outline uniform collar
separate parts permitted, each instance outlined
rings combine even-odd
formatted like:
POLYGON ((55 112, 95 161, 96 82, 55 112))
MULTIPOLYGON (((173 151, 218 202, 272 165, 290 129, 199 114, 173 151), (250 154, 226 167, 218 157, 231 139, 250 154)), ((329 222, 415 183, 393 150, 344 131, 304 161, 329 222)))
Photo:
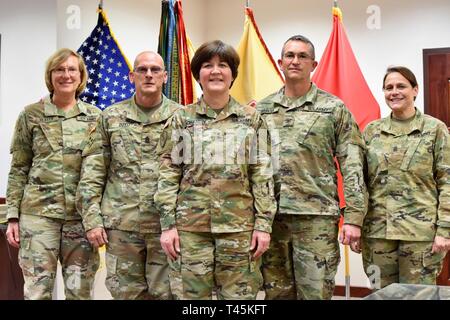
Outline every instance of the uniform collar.
POLYGON ((305 109, 313 109, 314 103, 316 101, 318 88, 314 83, 311 83, 311 87, 308 92, 304 95, 295 99, 289 98, 285 96, 285 86, 282 87, 276 94, 273 101, 277 104, 285 108, 291 109, 300 107, 305 106, 305 109))
POLYGON ((161 104, 156 111, 149 120, 148 117, 143 111, 142 112, 136 102, 135 97, 135 93, 130 100, 130 106, 126 113, 126 118, 140 123, 156 123, 164 121, 168 119, 178 107, 176 103, 171 103, 172 101, 167 98, 163 93, 162 98, 161 104))
POLYGON ((424 123, 424 120, 421 112, 415 107, 416 112, 414 118, 411 122, 409 127, 407 131, 404 130, 400 131, 397 130, 393 127, 392 112, 391 112, 390 116, 383 119, 382 120, 381 131, 397 136, 404 135, 404 134, 408 135, 413 132, 416 131, 422 132, 424 123))
POLYGON ((239 102, 237 102, 234 98, 230 96, 229 101, 220 113, 218 115, 211 107, 207 105, 203 98, 203 97, 196 103, 195 110, 196 114, 204 115, 210 118, 212 118, 218 121, 225 119, 234 114, 238 116, 242 115, 243 112, 242 107, 239 102))
POLYGON ((87 114, 87 109, 85 105, 78 98, 74 107, 67 112, 65 112, 57 107, 56 105, 52 103, 50 95, 45 96, 41 101, 44 105, 44 114, 46 117, 57 116, 68 118, 74 117, 79 115, 80 114, 87 114))

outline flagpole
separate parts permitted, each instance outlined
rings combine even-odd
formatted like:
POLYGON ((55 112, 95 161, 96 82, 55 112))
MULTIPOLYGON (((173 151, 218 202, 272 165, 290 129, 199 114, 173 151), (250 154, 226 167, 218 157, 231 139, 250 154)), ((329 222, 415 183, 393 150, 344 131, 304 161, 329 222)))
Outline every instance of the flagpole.
MULTIPOLYGON (((344 257, 345 277, 345 300, 349 300, 351 296, 351 287, 350 272, 349 251, 348 245, 344 245, 344 257)), ((335 10, 339 10, 338 5, 338 1, 334 0, 333 9, 333 13, 334 11, 335 10)))
POLYGON ((250 7, 250 0, 246 0, 246 7, 250 7))
POLYGON ((103 9, 103 0, 100 0, 99 3, 99 9, 103 9))
POLYGON ((345 267, 345 299, 348 300, 349 300, 351 296, 350 291, 350 279, 349 260, 349 252, 348 245, 344 245, 344 249, 345 267))

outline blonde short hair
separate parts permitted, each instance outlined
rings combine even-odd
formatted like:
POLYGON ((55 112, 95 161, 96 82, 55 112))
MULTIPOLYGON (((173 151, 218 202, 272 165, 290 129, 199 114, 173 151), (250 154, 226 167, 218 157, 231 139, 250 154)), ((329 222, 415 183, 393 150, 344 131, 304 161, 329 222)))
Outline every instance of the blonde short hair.
POLYGON ((84 60, 81 55, 77 53, 77 52, 67 48, 62 48, 57 51, 47 60, 45 72, 45 79, 46 85, 50 93, 53 94, 54 90, 51 74, 57 67, 71 56, 78 58, 78 65, 80 73, 80 77, 81 81, 77 89, 75 94, 76 98, 82 93, 86 86, 88 75, 86 67, 84 60))

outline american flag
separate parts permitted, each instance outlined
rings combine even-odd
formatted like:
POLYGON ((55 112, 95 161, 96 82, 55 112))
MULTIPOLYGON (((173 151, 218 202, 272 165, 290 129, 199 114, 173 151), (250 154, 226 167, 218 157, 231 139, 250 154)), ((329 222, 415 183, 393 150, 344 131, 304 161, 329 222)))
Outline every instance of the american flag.
POLYGON ((108 20, 102 9, 99 9, 98 23, 90 35, 83 43, 77 52, 84 58, 89 75, 86 87, 80 98, 85 102, 94 105, 102 110, 111 105, 131 97, 134 92, 134 87, 129 81, 128 75, 130 70, 130 65, 122 53, 117 42, 112 33, 109 26, 108 20))

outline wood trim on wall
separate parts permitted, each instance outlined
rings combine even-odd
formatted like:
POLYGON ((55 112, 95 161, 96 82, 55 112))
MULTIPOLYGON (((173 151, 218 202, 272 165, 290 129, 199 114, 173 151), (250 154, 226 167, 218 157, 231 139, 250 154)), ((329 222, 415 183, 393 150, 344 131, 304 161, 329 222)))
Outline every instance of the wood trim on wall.
MULTIPOLYGON (((350 287, 350 297, 355 297, 362 298, 372 293, 372 290, 368 288, 362 287, 350 287)), ((334 295, 337 296, 345 296, 345 286, 337 286, 339 285, 335 286, 334 295)))

